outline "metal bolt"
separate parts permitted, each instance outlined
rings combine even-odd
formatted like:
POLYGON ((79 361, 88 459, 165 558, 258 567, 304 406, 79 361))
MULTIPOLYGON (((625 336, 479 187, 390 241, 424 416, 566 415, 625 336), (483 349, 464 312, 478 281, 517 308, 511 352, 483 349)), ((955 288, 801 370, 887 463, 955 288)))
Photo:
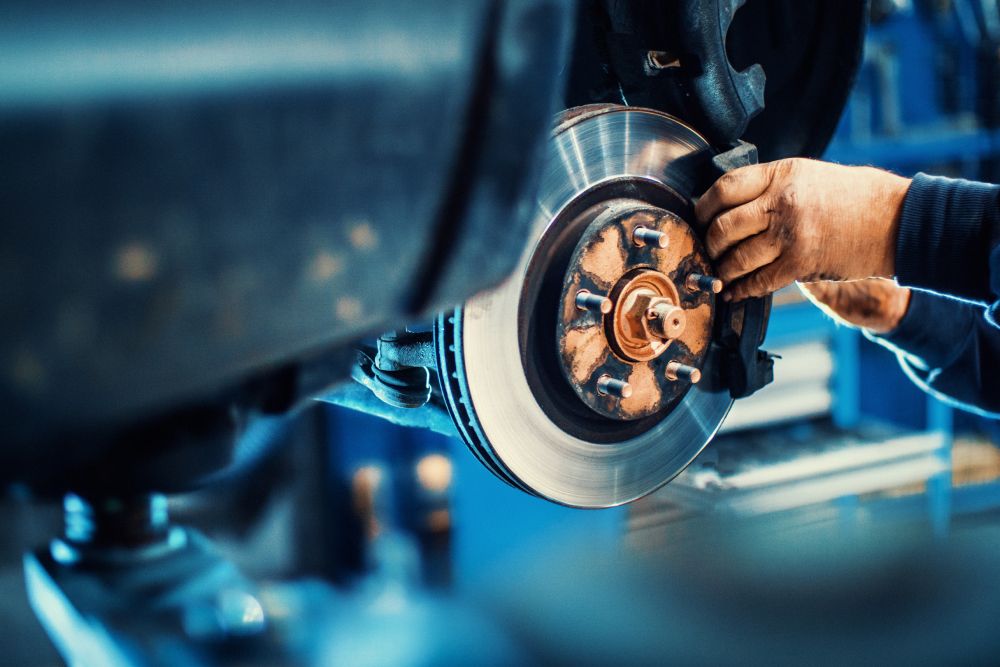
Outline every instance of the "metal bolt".
POLYGON ((701 380, 701 371, 694 367, 675 361, 670 361, 666 367, 666 376, 668 380, 673 381, 684 380, 696 385, 701 380))
POLYGON ((686 289, 691 292, 702 291, 709 291, 716 294, 722 291, 724 285, 722 280, 714 277, 694 273, 688 275, 685 282, 686 289))
POLYGON ((647 245, 659 248, 666 248, 669 240, 666 233, 640 226, 634 229, 632 237, 634 244, 641 247, 647 245))
POLYGON ((600 395, 608 395, 628 399, 632 394, 632 386, 627 382, 613 378, 606 374, 599 377, 597 381, 597 390, 600 395))
POLYGON ((576 295, 575 302, 578 309, 587 311, 598 312, 602 314, 609 314, 614 306, 610 298, 591 293, 589 290, 581 290, 576 295))

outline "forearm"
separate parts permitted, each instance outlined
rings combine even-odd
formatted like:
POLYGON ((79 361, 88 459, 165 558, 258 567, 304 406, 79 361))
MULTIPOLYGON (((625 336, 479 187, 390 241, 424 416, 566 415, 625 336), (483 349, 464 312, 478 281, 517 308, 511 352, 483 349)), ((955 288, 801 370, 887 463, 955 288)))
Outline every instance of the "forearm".
POLYGON ((895 352, 908 375, 922 388, 940 397, 949 399, 961 408, 994 416, 1000 415, 1000 381, 995 370, 1000 367, 1000 331, 986 320, 983 307, 915 289, 912 296, 909 309, 897 328, 886 335, 869 337, 895 352))
POLYGON ((895 270, 898 281, 902 284, 985 304, 993 304, 1000 294, 1000 256, 992 257, 993 247, 1000 238, 1000 186, 918 174, 913 180, 904 200, 896 239, 895 270))

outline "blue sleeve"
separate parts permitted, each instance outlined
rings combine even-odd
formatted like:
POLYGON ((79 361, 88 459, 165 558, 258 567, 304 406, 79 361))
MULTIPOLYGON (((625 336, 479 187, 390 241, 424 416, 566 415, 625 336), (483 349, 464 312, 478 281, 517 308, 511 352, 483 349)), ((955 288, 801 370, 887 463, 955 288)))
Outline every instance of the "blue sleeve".
POLYGON ((996 247, 1000 239, 1000 186, 963 180, 916 174, 906 196, 900 218, 896 247, 896 274, 900 284, 951 296, 989 307, 989 319, 994 322, 1000 296, 1000 250, 996 247))
POLYGON ((992 418, 1000 418, 1000 329, 986 319, 984 306, 914 289, 907 313, 894 331, 886 335, 876 336, 866 333, 871 338, 896 353, 905 372, 922 389, 959 408, 992 418))

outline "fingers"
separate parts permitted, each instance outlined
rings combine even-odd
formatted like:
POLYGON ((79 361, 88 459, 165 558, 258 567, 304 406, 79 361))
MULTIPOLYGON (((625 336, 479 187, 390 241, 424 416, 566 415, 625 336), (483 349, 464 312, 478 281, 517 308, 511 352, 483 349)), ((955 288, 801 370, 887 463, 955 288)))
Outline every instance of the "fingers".
POLYGON ((755 200, 727 211, 715 218, 708 230, 706 237, 706 248, 711 259, 717 259, 733 246, 746 239, 756 235, 767 229, 770 223, 771 213, 762 198, 755 200))
POLYGON ((738 301, 749 298, 765 296, 793 282, 794 278, 788 275, 783 262, 776 261, 764 267, 729 285, 726 289, 726 299, 732 301, 738 301))
POLYGON ((751 201, 763 194, 770 184, 773 171, 771 164, 759 164, 739 168, 722 175, 700 198, 695 207, 695 214, 701 222, 707 223, 723 211, 736 207, 751 201))
POLYGON ((756 235, 743 242, 738 244, 729 251, 718 265, 717 274, 727 285, 750 273, 775 261, 781 253, 781 245, 774 235, 765 232, 756 235))

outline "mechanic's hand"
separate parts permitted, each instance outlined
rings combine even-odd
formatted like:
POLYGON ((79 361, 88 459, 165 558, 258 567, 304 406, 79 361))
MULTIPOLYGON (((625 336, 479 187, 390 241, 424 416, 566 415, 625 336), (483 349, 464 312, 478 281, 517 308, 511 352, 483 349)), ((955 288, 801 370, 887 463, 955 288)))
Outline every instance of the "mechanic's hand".
POLYGON ((839 321, 853 326, 867 329, 875 333, 884 334, 894 330, 905 315, 910 303, 911 291, 907 288, 899 286, 893 280, 878 278, 864 280, 840 282, 824 281, 798 284, 804 294, 816 305, 839 321))
POLYGON ((717 263, 719 276, 727 285, 725 298, 734 300, 765 295, 796 281, 843 280, 893 276, 898 219, 910 180, 876 168, 843 166, 814 160, 796 158, 738 168, 722 176, 700 199, 695 208, 698 219, 709 225, 706 241, 708 253, 717 263))

